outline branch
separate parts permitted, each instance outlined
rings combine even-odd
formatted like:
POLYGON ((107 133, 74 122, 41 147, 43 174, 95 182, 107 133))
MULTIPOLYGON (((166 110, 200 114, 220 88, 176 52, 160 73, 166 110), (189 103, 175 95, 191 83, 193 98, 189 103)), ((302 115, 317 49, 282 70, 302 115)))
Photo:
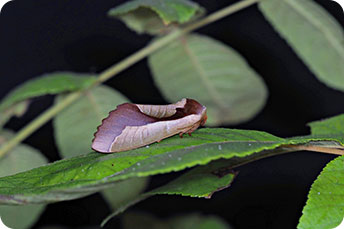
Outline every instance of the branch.
POLYGON ((70 105, 82 96, 86 90, 88 90, 103 83, 114 76, 143 59, 155 51, 181 36, 216 21, 240 10, 248 7, 260 1, 261 0, 245 0, 224 8, 200 20, 186 26, 180 30, 177 30, 172 33, 165 36, 138 51, 116 64, 99 74, 97 79, 90 87, 83 90, 72 93, 60 102, 47 110, 19 131, 16 136, 6 143, 0 148, 0 158, 42 126, 64 109, 70 105))

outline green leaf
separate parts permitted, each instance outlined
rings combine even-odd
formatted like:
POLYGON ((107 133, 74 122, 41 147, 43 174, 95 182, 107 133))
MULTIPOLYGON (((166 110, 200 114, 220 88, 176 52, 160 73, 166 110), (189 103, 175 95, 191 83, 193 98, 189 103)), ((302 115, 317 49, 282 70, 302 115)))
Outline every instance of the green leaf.
MULTIPOLYGON (((121 180, 136 177, 142 177, 182 170, 198 165, 205 165, 212 161, 220 159, 232 159, 228 161, 232 166, 240 166, 243 162, 237 159, 246 159, 250 161, 271 155, 277 155, 274 150, 278 149, 281 153, 291 151, 287 146, 291 144, 304 144, 319 141, 326 142, 326 136, 317 137, 312 135, 298 138, 283 139, 264 132, 256 131, 215 128, 205 128, 194 132, 192 136, 181 139, 177 136, 166 139, 159 143, 129 151, 111 154, 92 153, 63 160, 16 175, 0 178, 0 203, 12 204, 35 203, 44 203, 78 198, 104 189, 121 180)), ((334 138, 338 144, 344 145, 341 138, 335 139, 335 135, 328 135, 331 143, 334 138)), ((344 117, 343 114, 336 120, 340 126, 344 123, 344 117)), ((332 119, 323 121, 322 126, 333 120, 332 119)), ((338 134, 344 135, 344 130, 338 129, 338 134)))
POLYGON ((230 228, 228 224, 222 219, 220 217, 208 215, 208 216, 203 215, 193 213, 195 214, 191 214, 180 216, 174 217, 168 220, 168 224, 172 226, 173 229, 228 229, 230 228))
POLYGON ((185 173, 178 178, 172 181, 167 184, 150 191, 128 201, 115 210, 115 211, 103 220, 102 225, 103 226, 112 218, 116 216, 135 204, 148 198, 154 195, 162 194, 173 195, 179 195, 191 197, 207 198, 211 198, 213 193, 224 189, 230 186, 235 176, 235 174, 230 170, 228 160, 218 160, 205 165, 196 167, 185 173))
POLYGON ((322 136, 332 140, 338 141, 342 143, 344 142, 344 114, 318 121, 312 122, 308 124, 311 128, 311 135, 314 136, 318 137, 322 137, 322 136))
POLYGON ((141 177, 139 178, 133 178, 125 180, 118 182, 112 187, 105 189, 102 193, 103 196, 112 209, 112 210, 116 210, 120 208, 122 206, 130 202, 138 196, 146 187, 148 183, 148 179, 145 177, 141 177))
POLYGON ((117 7, 110 10, 108 14, 111 17, 119 18, 130 28, 140 34, 143 33, 148 33, 153 35, 161 33, 164 29, 165 31, 171 23, 179 23, 179 24, 187 22, 194 18, 199 16, 204 13, 204 9, 197 4, 191 1, 185 0, 132 0, 134 1, 129 1, 117 7))
MULTIPOLYGON (((20 144, 10 152, 0 159, 0 177, 11 175, 43 165, 47 163, 46 159, 36 150, 33 148, 23 144, 20 144)), ((44 209, 45 205, 42 204, 38 205, 12 206, 0 206, 0 216, 4 223, 11 228, 18 228, 18 229, 30 227, 37 220, 44 209)), ((0 134, 0 145, 7 141, 12 134, 7 131, 2 131, 0 134)))
MULTIPOLYGON (((53 121, 55 133, 56 141, 60 154, 64 157, 71 157, 87 153, 92 151, 91 146, 93 135, 96 131, 97 126, 99 126, 102 120, 107 116, 110 111, 115 109, 117 105, 128 101, 124 96, 112 89, 106 86, 100 86, 86 92, 85 96, 58 114, 53 121)), ((61 96, 57 97, 57 103, 62 100, 65 96, 61 96)))
POLYGON ((4 224, 10 228, 20 229, 24 229, 31 228, 32 225, 38 220, 40 216, 43 212, 45 208, 45 204, 41 204, 37 205, 33 205, 13 206, 0 206, 0 213, 1 219, 4 223, 4 224))
POLYGON ((28 172, 6 177, 0 179, 0 202, 5 203, 20 204, 24 200, 28 202, 38 203, 78 198, 103 189, 111 185, 113 182, 134 177, 140 177, 182 170, 186 168, 202 164, 206 164, 213 160, 223 158, 244 157, 259 151, 275 148, 288 141, 263 132, 253 131, 221 129, 202 129, 195 132, 192 137, 185 137, 181 139, 177 136, 169 138, 159 143, 150 145, 150 146, 124 152, 108 154, 93 153, 59 161, 46 166, 35 169, 28 172))
POLYGON ((303 210, 303 214, 298 225, 298 228, 303 229, 331 229, 336 227, 343 221, 344 215, 344 188, 343 190, 344 182, 344 156, 341 156, 327 164, 327 165, 313 184, 309 193, 307 203, 303 210))
POLYGON ((54 73, 46 74, 37 78, 31 80, 19 86, 12 91, 4 98, 0 104, 0 113, 17 103, 31 98, 40 96, 48 94, 56 94, 69 91, 73 91, 81 89, 86 88, 95 81, 95 77, 88 74, 79 74, 67 72, 58 72, 54 73))
POLYGON ((0 127, 1 127, 13 116, 20 117, 27 111, 29 104, 29 102, 27 101, 22 101, 1 112, 0 121, 0 127))
POLYGON ((344 90, 344 64, 344 36, 342 28, 334 18, 321 7, 311 0, 264 0, 259 3, 259 7, 267 19, 290 45, 320 80, 329 86, 339 90, 344 90))
POLYGON ((224 160, 218 160, 203 166, 199 166, 186 173, 182 175, 178 178, 169 183, 154 190, 148 193, 154 195, 158 194, 179 195, 193 197, 199 197, 210 198, 214 192, 222 190, 226 188, 230 185, 233 180, 235 176, 232 171, 228 171, 224 170, 222 175, 221 171, 228 166, 228 161, 224 160))
POLYGON ((204 215, 197 213, 188 214, 180 216, 171 217, 166 219, 161 219, 157 218, 150 214, 146 213, 126 213, 122 219, 123 228, 126 229, 136 228, 145 229, 230 229, 229 225, 222 219, 216 216, 204 215))
MULTIPOLYGON (((82 98, 75 103, 58 114, 54 120, 54 125, 56 141, 60 152, 63 157, 66 158, 83 154, 87 152, 91 151, 91 144, 96 127, 100 124, 102 119, 108 115, 109 111, 114 110, 120 103, 128 102, 126 98, 114 90, 106 86, 100 86, 98 87, 86 92, 85 97, 82 98)), ((114 186, 106 189, 102 192, 103 196, 107 201, 110 206, 114 209, 136 197, 145 187, 147 182, 147 178, 133 178, 116 183, 114 186)), ((56 98, 56 102, 62 101, 65 96, 61 95, 56 98)))
POLYGON ((217 125, 243 122, 251 118, 261 110, 265 103, 267 95, 267 90, 264 83, 258 74, 254 72, 240 55, 236 51, 214 39, 201 35, 191 34, 171 43, 164 48, 150 55, 149 60, 149 64, 153 74, 156 83, 168 100, 173 101, 177 101, 185 97, 193 98, 207 107, 208 120, 207 124, 212 126, 217 125))

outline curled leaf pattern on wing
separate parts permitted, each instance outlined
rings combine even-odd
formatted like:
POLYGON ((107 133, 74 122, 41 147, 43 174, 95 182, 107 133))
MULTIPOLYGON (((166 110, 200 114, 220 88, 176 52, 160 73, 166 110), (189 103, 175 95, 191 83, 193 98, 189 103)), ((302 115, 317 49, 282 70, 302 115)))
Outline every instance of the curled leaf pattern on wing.
POLYGON ((92 148, 96 151, 106 153, 119 152, 137 148, 156 142, 158 142, 165 138, 178 134, 181 136, 185 133, 190 134, 200 126, 205 124, 207 117, 205 107, 193 99, 184 99, 174 104, 166 105, 145 105, 125 103, 117 106, 116 110, 110 112, 108 117, 103 120, 101 125, 98 128, 92 143, 92 148))

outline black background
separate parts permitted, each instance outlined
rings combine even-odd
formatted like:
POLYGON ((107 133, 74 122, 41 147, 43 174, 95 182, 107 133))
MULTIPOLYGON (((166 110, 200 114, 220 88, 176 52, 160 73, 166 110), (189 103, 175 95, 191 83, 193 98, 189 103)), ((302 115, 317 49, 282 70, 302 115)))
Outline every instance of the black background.
MULTIPOLYGON (((78 72, 100 72, 146 45, 152 38, 147 35, 138 35, 119 21, 105 17, 107 10, 125 1, 103 0, 16 0, 10 2, 3 7, 0 18, 0 98, 21 83, 44 73, 63 70, 78 72)), ((267 131, 281 137, 288 137, 309 134, 309 129, 305 123, 344 113, 344 93, 329 88, 317 80, 286 43, 266 21, 255 5, 196 31, 217 39, 239 51, 249 63, 263 78, 269 89, 269 98, 263 111, 252 120, 244 124, 227 127, 267 131)), ((177 196, 156 196, 134 206, 131 210, 148 212, 162 218, 190 212, 200 212, 204 214, 214 214, 224 218, 235 228, 295 228, 306 200, 310 186, 321 170, 335 156, 309 152, 298 152, 261 160, 238 168, 239 174, 230 188, 215 194, 211 200, 189 198, 177 196)), ((50 204, 33 228, 38 228, 44 225, 62 225, 70 227, 95 228, 110 211, 100 195, 95 194, 84 198, 72 201, 50 204)), ((166 101, 155 86, 145 59, 105 83, 120 91, 135 103, 164 104, 175 101, 166 101)), ((42 152, 52 161, 59 159, 51 122, 45 125, 25 141, 42 152)), ((34 99, 27 114, 22 119, 12 118, 6 127, 13 130, 18 130, 52 104, 52 95, 34 99)), ((316 0, 343 25, 344 21, 343 12, 336 2, 325 0, 316 0)), ((237 1, 202 1, 197 1, 211 13, 237 1)), ((164 183, 177 174, 155 176, 152 180, 150 188, 164 183)), ((119 219, 113 219, 106 227, 111 228, 120 224, 119 219)))

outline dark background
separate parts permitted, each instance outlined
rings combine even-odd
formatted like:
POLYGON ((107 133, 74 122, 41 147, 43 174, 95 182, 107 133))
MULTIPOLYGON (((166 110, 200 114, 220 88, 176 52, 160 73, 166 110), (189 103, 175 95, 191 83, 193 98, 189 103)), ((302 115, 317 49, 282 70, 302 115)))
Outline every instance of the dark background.
MULTIPOLYGON (((3 6, 0 17, 0 99, 12 89, 23 82, 45 73, 63 70, 78 72, 100 72, 146 45, 152 38, 147 35, 137 35, 119 21, 105 17, 107 10, 126 1, 102 0, 14 0, 3 6)), ((288 137, 309 134, 309 129, 305 123, 344 113, 344 93, 329 88, 317 80, 286 43, 266 21, 255 5, 196 31, 217 39, 239 51, 249 63, 263 78, 269 89, 269 98, 263 111, 252 120, 243 124, 229 127, 234 128, 263 130, 281 137, 288 137)), ((309 188, 321 170, 335 156, 309 152, 298 152, 265 159, 237 168, 239 174, 231 187, 215 194, 211 200, 189 198, 177 196, 156 196, 134 206, 131 210, 148 212, 162 218, 185 213, 198 212, 217 215, 224 218, 236 228, 295 228, 306 200, 309 188)), ((50 204, 33 228, 38 228, 44 225, 63 225, 71 227, 96 227, 111 211, 100 195, 95 194, 84 198, 72 201, 50 204)), ((116 88, 135 103, 166 104, 173 101, 166 101, 155 86, 145 59, 110 80, 106 84, 116 88)), ((39 149, 52 161, 59 159, 54 139, 52 126, 49 122, 27 139, 25 142, 39 149)), ((10 129, 18 130, 52 104, 53 100, 52 95, 34 99, 27 114, 21 119, 14 118, 5 126, 10 129)), ((336 2, 325 0, 316 0, 343 25, 344 21, 343 12, 336 2)), ((213 1, 197 1, 211 13, 237 1, 226 0, 213 1)), ((152 180, 150 188, 165 183, 177 174, 155 176, 152 180)), ((119 219, 113 219, 106 227, 110 228, 119 225, 119 219)))

